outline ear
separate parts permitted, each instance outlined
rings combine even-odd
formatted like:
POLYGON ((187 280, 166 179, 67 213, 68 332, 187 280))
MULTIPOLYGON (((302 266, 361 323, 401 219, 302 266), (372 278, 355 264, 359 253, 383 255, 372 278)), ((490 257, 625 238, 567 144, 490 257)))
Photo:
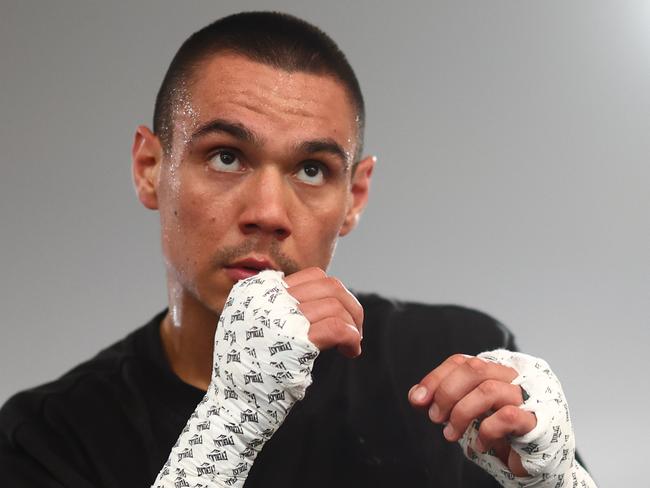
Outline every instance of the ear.
POLYGON ((145 126, 140 125, 136 130, 132 148, 132 177, 136 193, 139 199, 144 206, 149 209, 158 209, 158 191, 159 177, 163 156, 162 146, 158 137, 154 134, 145 126))
POLYGON ((344 236, 353 230, 356 226, 367 203, 369 194, 371 176, 376 162, 376 157, 372 156, 368 156, 359 162, 353 174, 350 189, 350 205, 347 211, 344 222, 340 230, 339 235, 344 236))

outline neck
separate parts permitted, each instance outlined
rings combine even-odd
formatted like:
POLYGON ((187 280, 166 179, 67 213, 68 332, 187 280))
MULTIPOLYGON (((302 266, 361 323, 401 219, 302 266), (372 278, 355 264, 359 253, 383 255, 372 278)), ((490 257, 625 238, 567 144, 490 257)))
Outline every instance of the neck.
POLYGON ((207 309, 192 294, 169 282, 169 310, 161 324, 160 333, 164 350, 172 370, 182 381, 202 390, 207 391, 211 378, 213 357, 214 339, 219 314, 207 309))

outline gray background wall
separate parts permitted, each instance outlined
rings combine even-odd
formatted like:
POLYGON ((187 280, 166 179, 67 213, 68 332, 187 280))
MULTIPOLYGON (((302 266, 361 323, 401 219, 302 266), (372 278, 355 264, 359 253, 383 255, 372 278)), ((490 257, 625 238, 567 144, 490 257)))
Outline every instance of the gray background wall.
POLYGON ((0 402, 17 390, 51 379, 142 323, 166 303, 156 216, 138 204, 130 183, 129 152, 134 126, 150 120, 155 92, 169 61, 184 37, 214 18, 243 9, 272 8, 294 13, 318 24, 339 42, 358 72, 368 103, 367 149, 379 156, 371 204, 359 230, 341 242, 332 272, 352 287, 415 300, 460 303, 488 311, 515 330, 521 349, 547 359, 562 379, 571 406, 580 449, 601 486, 643 486, 647 428, 650 264, 649 259, 650 1, 499 1, 327 2, 317 1, 121 2, 1 0, 0 19, 0 402))

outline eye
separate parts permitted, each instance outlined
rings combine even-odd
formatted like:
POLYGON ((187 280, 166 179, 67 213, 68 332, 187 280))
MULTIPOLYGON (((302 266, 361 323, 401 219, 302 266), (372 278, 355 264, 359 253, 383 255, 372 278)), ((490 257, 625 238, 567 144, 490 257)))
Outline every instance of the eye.
POLYGON ((236 153, 232 150, 220 149, 209 160, 211 166, 218 171, 229 172, 236 172, 242 170, 242 164, 236 153))
POLYGON ((305 183, 316 186, 323 185, 328 169, 324 164, 316 161, 308 161, 304 162, 296 174, 297 178, 305 183))

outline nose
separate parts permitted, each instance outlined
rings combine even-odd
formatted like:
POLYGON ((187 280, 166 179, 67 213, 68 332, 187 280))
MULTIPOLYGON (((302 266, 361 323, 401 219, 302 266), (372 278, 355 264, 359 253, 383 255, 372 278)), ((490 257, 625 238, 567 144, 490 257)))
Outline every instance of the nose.
POLYGON ((283 175, 278 169, 272 167, 259 169, 249 177, 243 197, 243 209, 240 215, 239 226, 242 232, 246 235, 258 233, 272 236, 280 240, 286 239, 291 233, 291 226, 289 216, 289 210, 291 195, 291 190, 283 175))

